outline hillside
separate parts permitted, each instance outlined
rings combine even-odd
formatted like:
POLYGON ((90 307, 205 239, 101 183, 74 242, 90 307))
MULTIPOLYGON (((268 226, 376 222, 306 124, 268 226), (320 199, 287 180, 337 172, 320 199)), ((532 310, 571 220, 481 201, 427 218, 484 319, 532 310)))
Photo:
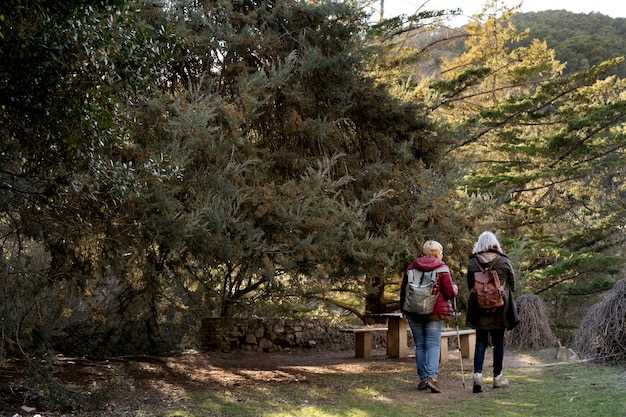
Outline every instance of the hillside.
MULTIPOLYGON (((615 18, 597 13, 579 14, 561 10, 549 10, 538 12, 520 13, 513 16, 513 21, 517 29, 521 31, 528 29, 531 36, 523 43, 527 44, 533 39, 546 40, 550 48, 555 49, 557 60, 566 63, 566 74, 586 69, 607 59, 617 56, 626 56, 626 18, 615 18)), ((418 74, 429 75, 435 72, 443 59, 449 59, 463 53, 463 39, 458 36, 463 33, 464 28, 451 28, 443 26, 437 30, 431 31, 416 30, 405 35, 406 45, 419 50, 426 48, 418 64, 418 74), (452 40, 447 42, 440 41, 447 38, 452 40)), ((626 77, 626 63, 617 68, 617 74, 626 77)))
MULTIPOLYGON (((626 55, 626 18, 613 18, 599 13, 581 14, 574 13, 563 10, 549 10, 540 12, 523 13, 515 15, 513 20, 517 28, 521 30, 528 28, 530 32, 530 39, 536 38, 547 40, 549 46, 554 49, 559 60, 567 63, 566 72, 572 72, 584 69, 612 57, 626 55)), ((626 64, 619 67, 618 72, 621 77, 626 76, 626 64)))

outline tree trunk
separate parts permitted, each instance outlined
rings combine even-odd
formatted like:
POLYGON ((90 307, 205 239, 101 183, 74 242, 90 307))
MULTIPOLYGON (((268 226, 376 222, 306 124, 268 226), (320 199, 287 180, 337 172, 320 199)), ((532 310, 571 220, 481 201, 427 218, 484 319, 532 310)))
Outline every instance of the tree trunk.
POLYGON ((366 323, 376 323, 385 322, 386 319, 382 318, 377 318, 367 317, 370 315, 387 313, 387 306, 384 299, 385 285, 385 280, 379 276, 368 276, 366 280, 365 314, 366 314, 365 319, 366 323))
POLYGON ((220 317, 223 318, 227 318, 231 317, 232 313, 232 306, 233 304, 229 297, 227 297, 222 300, 222 302, 220 310, 220 317))

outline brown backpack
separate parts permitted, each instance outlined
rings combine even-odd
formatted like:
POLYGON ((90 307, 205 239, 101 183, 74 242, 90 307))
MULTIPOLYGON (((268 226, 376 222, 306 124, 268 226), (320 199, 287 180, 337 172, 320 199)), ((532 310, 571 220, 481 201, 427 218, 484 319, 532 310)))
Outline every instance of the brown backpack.
POLYGON ((493 270, 493 266, 485 270, 477 259, 477 263, 480 271, 474 273, 474 278, 475 278, 473 291, 475 292, 478 306, 482 309, 492 310, 503 306, 504 304, 503 289, 497 271, 493 270))

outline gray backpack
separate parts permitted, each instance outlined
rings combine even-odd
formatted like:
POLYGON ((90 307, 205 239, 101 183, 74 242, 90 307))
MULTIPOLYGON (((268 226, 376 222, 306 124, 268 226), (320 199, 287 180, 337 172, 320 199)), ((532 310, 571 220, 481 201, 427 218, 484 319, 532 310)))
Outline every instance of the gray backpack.
POLYGON ((438 294, 433 294, 433 289, 436 283, 437 273, 449 272, 448 266, 443 265, 435 270, 425 272, 415 269, 411 269, 407 271, 407 280, 406 293, 403 310, 410 313, 421 314, 432 314, 438 294))

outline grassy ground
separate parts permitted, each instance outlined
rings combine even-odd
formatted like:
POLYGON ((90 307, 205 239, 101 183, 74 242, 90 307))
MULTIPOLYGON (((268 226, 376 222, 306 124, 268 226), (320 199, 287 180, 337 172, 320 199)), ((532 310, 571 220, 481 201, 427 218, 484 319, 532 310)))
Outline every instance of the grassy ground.
MULTIPOLYGON (((348 352, 277 354, 238 353, 230 354, 193 354, 162 358, 144 358, 111 362, 85 362, 70 360, 60 362, 56 373, 59 378, 79 392, 96 397, 98 392, 105 392, 100 402, 69 412, 46 410, 42 404, 16 401, 4 408, 0 397, 0 415, 24 414, 20 408, 22 404, 34 406, 44 417, 349 417, 510 417, 519 416, 552 417, 626 417, 626 371, 623 367, 592 364, 572 364, 556 367, 533 367, 539 364, 553 361, 553 350, 542 357, 534 354, 510 353, 505 359, 506 372, 512 383, 511 388, 494 390, 487 383, 485 392, 477 395, 470 393, 470 380, 466 389, 462 388, 458 360, 453 353, 441 372, 439 382, 444 391, 441 395, 419 392, 415 388, 414 360, 392 361, 380 356, 370 360, 357 360, 348 352)), ((9 374, 9 381, 19 381, 18 373, 9 374)), ((0 370, 0 382, 11 369, 0 370)))
POLYGON ((462 389, 460 378, 453 371, 441 377, 446 392, 441 395, 419 392, 414 389, 412 364, 404 362, 392 367, 369 367, 362 372, 318 372, 310 374, 300 382, 256 384, 195 392, 184 408, 171 410, 165 413, 168 417, 229 416, 234 417, 396 417, 404 416, 493 417, 521 416, 570 417, 626 417, 626 372, 622 368, 594 365, 569 365, 557 368, 529 369, 516 369, 508 372, 513 385, 507 389, 494 390, 489 387, 483 394, 475 395, 462 389))

